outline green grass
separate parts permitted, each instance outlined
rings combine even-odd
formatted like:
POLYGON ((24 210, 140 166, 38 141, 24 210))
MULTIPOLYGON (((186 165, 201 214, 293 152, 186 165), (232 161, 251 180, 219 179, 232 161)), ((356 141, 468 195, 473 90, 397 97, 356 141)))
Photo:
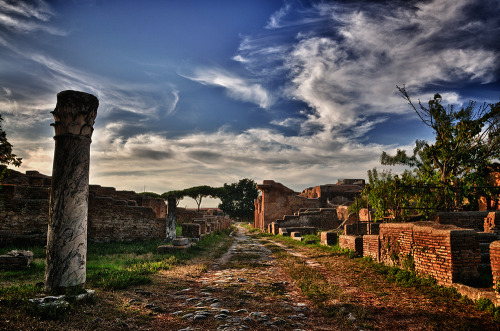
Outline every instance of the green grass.
MULTIPOLYGON (((159 240, 154 240, 134 242, 89 243, 87 258, 87 281, 88 287, 110 290, 118 290, 133 286, 150 283, 152 279, 148 276, 162 270, 168 270, 198 255, 204 251, 216 249, 217 243, 231 232, 232 228, 217 234, 210 234, 197 244, 186 251, 180 251, 173 254, 159 254, 155 251, 163 242, 159 240)), ((44 280, 45 261, 41 259, 43 247, 39 246, 17 246, 16 248, 34 251, 38 258, 29 269, 14 271, 6 271, 0 272, 0 282, 3 293, 9 288, 16 288, 25 283, 30 286, 44 280)), ((3 247, 2 251, 11 251, 13 247, 3 247)), ((226 247, 219 248, 221 255, 226 247)), ((4 295, 0 295, 1 300, 4 295)))

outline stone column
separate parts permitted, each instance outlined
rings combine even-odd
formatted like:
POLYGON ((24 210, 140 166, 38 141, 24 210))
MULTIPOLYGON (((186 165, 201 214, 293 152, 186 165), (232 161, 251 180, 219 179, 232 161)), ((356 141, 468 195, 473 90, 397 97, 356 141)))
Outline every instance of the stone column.
POLYGON ((51 293, 63 293, 69 288, 84 288, 86 280, 87 227, 89 182, 89 165, 91 136, 99 102, 95 96, 81 92, 68 90, 57 93, 57 101, 56 108, 52 113, 55 120, 54 126, 55 132, 55 146, 50 197, 45 278, 45 291, 51 293))
POLYGON ((171 241, 176 238, 176 206, 177 202, 176 201, 176 197, 175 197, 171 195, 167 197, 167 204, 168 204, 167 208, 166 227, 166 237, 165 241, 171 241))

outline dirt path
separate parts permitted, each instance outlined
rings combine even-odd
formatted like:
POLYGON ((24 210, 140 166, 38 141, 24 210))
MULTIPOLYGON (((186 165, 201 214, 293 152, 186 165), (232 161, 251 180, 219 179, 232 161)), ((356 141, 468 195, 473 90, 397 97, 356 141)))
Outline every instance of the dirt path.
POLYGON ((289 277, 276 262, 271 253, 261 242, 248 236, 246 228, 238 227, 234 237, 234 241, 229 250, 212 264, 207 271, 202 274, 186 288, 168 294, 168 300, 161 303, 158 299, 156 305, 167 307, 165 313, 169 318, 156 320, 154 327, 175 327, 179 330, 339 330, 335 325, 329 325, 329 322, 314 305, 301 295, 300 291, 289 277))

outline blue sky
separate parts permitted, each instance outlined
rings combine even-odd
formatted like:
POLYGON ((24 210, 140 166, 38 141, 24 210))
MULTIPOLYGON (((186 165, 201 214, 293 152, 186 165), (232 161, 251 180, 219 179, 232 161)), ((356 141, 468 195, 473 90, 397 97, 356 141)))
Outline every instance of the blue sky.
POLYGON ((54 145, 51 114, 59 91, 73 89, 95 94, 100 101, 91 150, 91 183, 138 191, 146 190, 158 193, 200 185, 220 186, 246 177, 256 180, 273 179, 299 191, 310 186, 336 182, 338 178, 366 178, 367 169, 378 167, 381 151, 393 152, 398 148, 410 149, 416 139, 432 139, 432 134, 418 119, 396 90, 396 86, 405 84, 413 99, 426 102, 436 92, 442 94, 445 103, 463 104, 471 100, 494 102, 500 100, 500 16, 500 3, 496 0, 376 1, 284 1, 280 0, 176 1, 89 0, 31 1, 0 0, 0 113, 4 119, 3 126, 16 154, 24 159, 21 171, 35 169, 50 175, 54 145))

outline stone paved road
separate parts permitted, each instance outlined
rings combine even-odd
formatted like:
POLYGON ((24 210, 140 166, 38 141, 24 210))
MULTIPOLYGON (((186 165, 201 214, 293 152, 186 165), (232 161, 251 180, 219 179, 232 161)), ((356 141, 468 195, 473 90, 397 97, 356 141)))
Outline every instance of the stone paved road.
POLYGON ((329 325, 329 321, 307 299, 303 297, 298 289, 272 256, 271 251, 264 246, 259 240, 248 237, 246 228, 238 227, 234 234, 234 241, 228 252, 221 257, 204 273, 187 287, 168 295, 171 299, 168 305, 168 314, 175 317, 182 327, 176 329, 185 331, 194 330, 338 330, 334 325, 329 325))

